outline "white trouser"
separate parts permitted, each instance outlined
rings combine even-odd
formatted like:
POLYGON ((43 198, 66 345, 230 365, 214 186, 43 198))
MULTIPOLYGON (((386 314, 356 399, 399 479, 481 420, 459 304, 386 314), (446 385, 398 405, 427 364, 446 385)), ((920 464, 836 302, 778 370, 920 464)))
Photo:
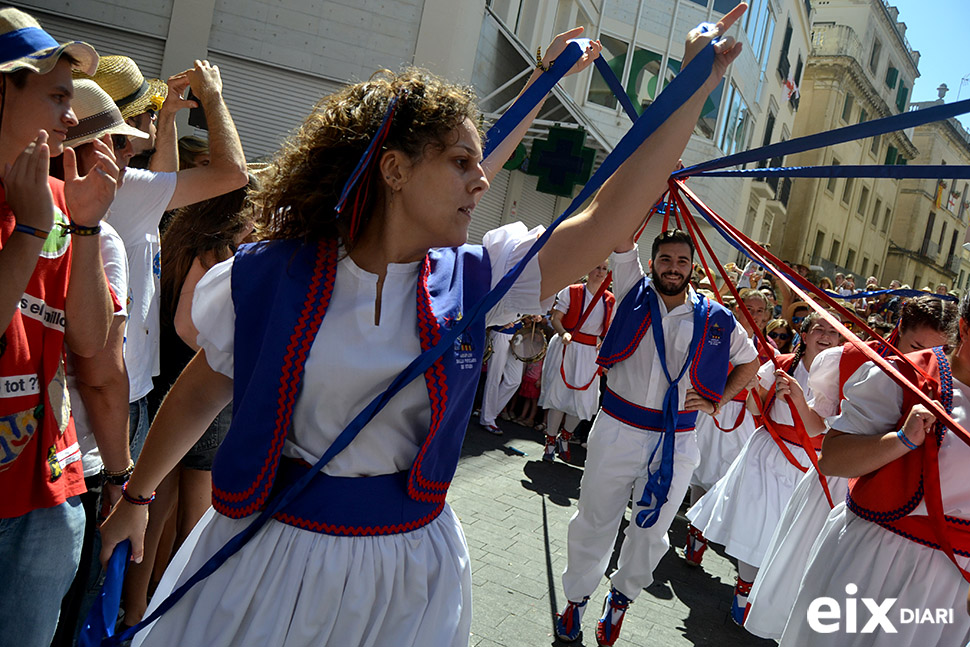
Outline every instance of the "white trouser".
POLYGON ((481 425, 494 425, 496 418, 518 389, 521 382, 525 365, 510 352, 510 345, 511 335, 501 333, 494 331, 489 331, 492 347, 492 354, 489 360, 480 417, 481 425))
MULTIPOLYGON (((568 563, 563 575, 563 589, 568 600, 578 602, 595 591, 610 560, 618 528, 632 495, 634 504, 640 499, 647 479, 647 466, 651 453, 662 438, 660 433, 646 431, 627 425, 600 411, 590 433, 578 507, 568 525, 568 563)), ((700 462, 694 431, 676 433, 673 476, 667 502, 662 507, 657 522, 649 528, 639 528, 634 521, 642 507, 634 505, 630 525, 626 528, 617 569, 611 576, 612 586, 631 599, 635 599, 641 590, 652 583, 654 570, 669 547, 667 532, 686 494, 694 467, 700 462)), ((659 448, 651 467, 659 468, 661 451, 659 448)))

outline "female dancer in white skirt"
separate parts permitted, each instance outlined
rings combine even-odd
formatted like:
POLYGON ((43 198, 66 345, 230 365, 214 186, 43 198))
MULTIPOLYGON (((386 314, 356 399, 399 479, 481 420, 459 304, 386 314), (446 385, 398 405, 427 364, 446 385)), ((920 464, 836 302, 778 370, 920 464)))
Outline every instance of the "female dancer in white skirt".
MULTIPOLYGON (((802 468, 795 466, 765 428, 761 427, 750 438, 723 478, 688 511, 687 518, 709 541, 724 545, 727 553, 738 560, 738 576, 731 613, 735 622, 742 624, 751 585, 762 562, 775 527, 805 467, 812 463, 800 444, 783 440, 785 447, 802 468)), ((779 362, 809 394, 808 377, 813 361, 821 351, 836 346, 840 340, 838 333, 815 312, 802 321, 800 343, 794 354, 779 356, 779 362)), ((768 413, 775 425, 790 427, 795 423, 789 405, 780 397, 776 397, 768 413)), ((775 366, 767 362, 758 373, 762 398, 775 386, 775 366)), ((808 426, 812 420, 807 411, 799 412, 810 436, 824 432, 824 425, 808 426)))
MULTIPOLYGON (((848 487, 848 480, 838 476, 825 477, 836 510, 831 508, 821 486, 818 474, 812 466, 800 480, 777 526, 748 600, 750 607, 743 626, 750 632, 765 638, 780 639, 789 615, 813 545, 828 518, 841 512, 848 487)), ((849 343, 820 353, 813 363, 809 378, 809 387, 814 396, 811 408, 814 413, 828 421, 838 414, 844 388, 862 379, 865 356, 849 343)), ((946 344, 956 313, 956 307, 928 295, 907 301, 902 310, 898 338, 891 341, 901 352, 911 352, 946 344)), ((796 382, 784 375, 778 377, 777 393, 789 392, 793 399, 804 400, 804 395, 796 382)), ((882 354, 884 348, 875 342, 868 342, 871 347, 882 354)))
MULTIPOLYGON (((517 225, 488 233, 484 248, 464 245, 474 207, 528 126, 528 119, 486 160, 482 160, 478 113, 470 90, 411 69, 399 74, 385 72, 323 100, 276 160, 255 202, 271 217, 269 242, 243 248, 236 258, 214 267, 197 287, 195 320, 202 348, 164 401, 125 493, 102 529, 105 560, 119 540, 132 539, 134 560, 141 559, 147 505, 154 489, 237 390, 233 424, 214 465, 213 509, 194 529, 167 570, 148 610, 149 614, 265 505, 273 486, 303 477, 355 415, 512 266, 537 235, 517 225), (362 159, 364 171, 339 219, 333 211, 352 171, 362 159), (289 293, 294 286, 307 295, 294 302, 289 293), (273 285, 275 296, 254 288, 273 285), (244 336, 242 325, 261 332, 244 336)), ((424 375, 407 386, 310 483, 310 496, 300 496, 260 528, 254 537, 135 641, 145 645, 384 646, 466 646, 470 630, 471 567, 461 526, 444 501, 471 408, 484 345, 485 323, 476 320, 424 375)), ((741 48, 730 37, 716 43, 714 71, 698 90, 610 177, 590 206, 558 229, 499 306, 513 312, 541 312, 540 303, 595 265, 641 224, 644 205, 657 201, 688 140, 706 99, 741 48)), ((743 5, 728 15, 716 30, 690 32, 685 62, 725 31, 744 11, 743 5)), ((579 29, 557 37, 541 64, 546 68, 579 29)), ((595 43, 578 67, 586 66, 601 50, 595 43)))
POLYGON ((551 323, 557 334, 551 339, 543 366, 539 406, 547 410, 547 429, 543 461, 553 461, 556 454, 564 461, 570 461, 569 440, 581 420, 591 420, 596 412, 599 400, 599 369, 596 360, 600 344, 607 331, 615 302, 613 294, 606 289, 594 303, 594 298, 607 277, 608 266, 605 260, 590 272, 585 283, 568 286, 559 292, 552 312, 551 323))
MULTIPOLYGON (((956 560, 965 571, 970 563, 970 544, 965 529, 970 522, 970 484, 965 470, 970 461, 970 448, 950 431, 935 426, 933 415, 870 361, 860 369, 858 382, 846 385, 840 414, 831 421, 819 466, 825 473, 846 478, 863 477, 851 483, 846 504, 829 518, 814 545, 780 644, 793 647, 835 646, 844 647, 915 645, 922 647, 964 645, 970 640, 970 618, 965 611, 967 584, 956 565, 938 547, 938 536, 927 528, 929 517, 925 494, 935 491, 941 498, 947 536, 956 551, 956 560), (839 618, 818 619, 816 599, 826 596, 840 611, 839 618), (938 479, 931 477, 924 466, 938 464, 938 479), (850 622, 845 613, 851 606, 856 612, 850 622), (902 500, 902 505, 892 511, 877 508, 894 506, 902 500), (932 449, 938 456, 923 456, 932 449)), ((949 356, 939 347, 906 355, 929 378, 904 370, 911 378, 932 386, 933 395, 965 430, 970 424, 970 305, 966 296, 959 306, 959 344, 949 356)))
MULTIPOLYGON (((723 403, 717 416, 699 416, 696 425, 697 443, 701 458, 691 477, 690 496, 692 506, 723 477, 747 441, 756 431, 754 403, 748 403, 748 392, 746 388, 733 399, 723 403)), ((747 309, 758 328, 762 329, 770 317, 768 301, 762 292, 749 288, 740 291, 742 307, 747 309)), ((692 566, 700 565, 708 543, 698 529, 689 523, 687 542, 685 548, 685 561, 692 566)), ((751 338, 755 336, 747 317, 737 311, 736 317, 751 338)), ((762 350, 759 354, 763 363, 771 360, 762 350)), ((761 345, 755 338, 756 346, 760 349, 761 345)))

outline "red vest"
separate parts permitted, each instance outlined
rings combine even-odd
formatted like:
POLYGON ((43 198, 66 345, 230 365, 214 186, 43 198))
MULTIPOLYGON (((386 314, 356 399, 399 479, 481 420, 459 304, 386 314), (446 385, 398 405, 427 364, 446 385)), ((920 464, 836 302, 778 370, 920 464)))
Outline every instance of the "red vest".
MULTIPOLYGON (((571 334, 573 340, 589 345, 596 345, 596 336, 581 334, 578 329, 582 315, 585 309, 585 301, 587 289, 584 284, 569 285, 569 306, 561 322, 564 329, 571 334)), ((615 303, 615 296, 608 290, 603 293, 602 298, 605 306, 603 323, 599 338, 605 337, 612 315, 615 303)))
MULTIPOLYGON (((938 423, 934 427, 935 433, 929 435, 921 446, 871 473, 850 480, 847 505, 856 515, 918 543, 940 550, 948 543, 956 554, 970 557, 970 520, 945 516, 943 512, 938 459, 939 449, 947 429, 938 423), (909 516, 922 500, 926 500, 927 516, 909 516)), ((920 375, 909 366, 900 363, 895 366, 910 382, 927 395, 940 401, 949 412, 952 406, 952 375, 948 361, 940 347, 908 354, 907 358, 911 360, 924 375, 920 375)), ((900 427, 918 400, 915 394, 904 388, 900 427)), ((967 573, 961 569, 964 577, 970 579, 967 573)))

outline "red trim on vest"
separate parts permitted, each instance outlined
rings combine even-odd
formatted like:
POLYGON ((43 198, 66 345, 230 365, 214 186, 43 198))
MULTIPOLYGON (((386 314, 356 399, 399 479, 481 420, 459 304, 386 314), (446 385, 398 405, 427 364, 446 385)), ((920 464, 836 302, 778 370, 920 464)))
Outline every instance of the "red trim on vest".
POLYGON ((404 533, 425 526, 436 518, 443 511, 444 504, 443 500, 436 509, 424 517, 404 524, 397 524, 386 526, 362 526, 352 527, 322 523, 305 519, 284 513, 278 513, 272 517, 286 524, 321 533, 345 536, 373 536, 404 533))
MULTIPOLYGON (((412 499, 424 502, 443 503, 450 483, 430 480, 424 477, 421 468, 422 463, 432 440, 440 428, 448 400, 446 379, 441 356, 424 372, 431 405, 431 422, 429 431, 410 470, 408 481, 408 493, 412 499), (417 488, 431 491, 425 493, 417 488)), ((432 310, 430 295, 427 284, 430 271, 430 259, 426 256, 420 272, 418 295, 418 315, 419 333, 422 351, 426 351, 440 340, 440 328, 432 310)))
POLYGON ((262 468, 249 488, 241 492, 228 492, 213 486, 213 507, 222 514, 231 518, 239 518, 250 515, 262 507, 272 487, 287 432, 290 427, 296 397, 312 342, 320 326, 332 295, 336 274, 336 255, 337 247, 335 241, 321 241, 318 245, 316 262, 301 315, 291 336, 281 373, 276 422, 272 431, 273 437, 271 448, 262 468), (224 503, 242 501, 253 495, 257 489, 261 490, 256 499, 243 508, 228 508, 224 503))

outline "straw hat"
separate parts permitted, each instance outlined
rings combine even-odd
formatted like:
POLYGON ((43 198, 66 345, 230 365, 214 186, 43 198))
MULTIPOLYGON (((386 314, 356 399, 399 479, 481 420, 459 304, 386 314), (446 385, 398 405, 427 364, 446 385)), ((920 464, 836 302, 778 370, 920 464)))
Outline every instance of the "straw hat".
POLYGON ((78 41, 73 41, 59 45, 39 24, 33 17, 22 11, 12 8, 5 8, 0 11, 0 73, 9 73, 26 68, 40 75, 50 72, 65 52, 78 61, 73 67, 85 72, 92 73, 98 66, 98 55, 91 45, 78 41))
POLYGON ((77 74, 75 78, 91 78, 111 96, 125 119, 136 116, 150 109, 158 111, 167 96, 168 89, 167 84, 159 79, 145 79, 133 59, 125 56, 112 55, 101 57, 96 70, 91 76, 77 74))
POLYGON ((120 111, 111 98, 97 83, 89 79, 77 79, 74 83, 74 96, 72 100, 72 107, 79 121, 77 125, 68 129, 64 145, 74 147, 98 139, 108 134, 121 134, 129 137, 148 138, 148 134, 126 124, 120 111))

